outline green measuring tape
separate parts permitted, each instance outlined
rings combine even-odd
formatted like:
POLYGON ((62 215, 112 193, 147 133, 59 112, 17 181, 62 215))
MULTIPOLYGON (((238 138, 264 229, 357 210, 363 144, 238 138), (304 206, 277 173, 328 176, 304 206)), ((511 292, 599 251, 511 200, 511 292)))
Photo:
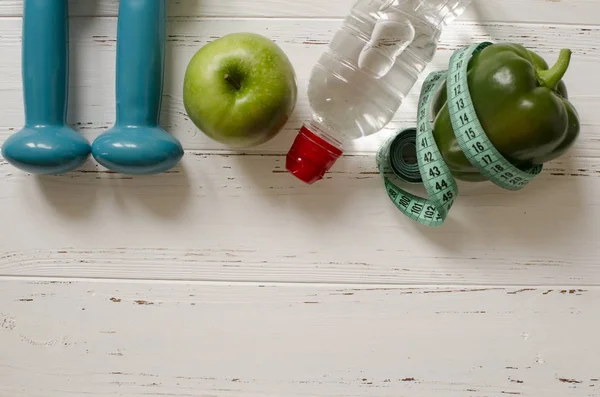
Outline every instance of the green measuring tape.
POLYGON ((443 224, 458 195, 457 184, 442 156, 434 139, 430 118, 431 105, 435 95, 446 81, 448 106, 452 127, 458 143, 471 164, 486 178, 501 188, 513 191, 520 190, 531 181, 542 171, 543 165, 539 165, 523 170, 516 167, 503 157, 489 140, 477 117, 468 88, 467 72, 470 57, 493 43, 485 42, 456 51, 451 57, 449 70, 430 73, 425 80, 421 90, 418 107, 417 128, 404 129, 383 144, 377 153, 376 160, 389 197, 400 211, 418 223, 429 226, 438 226, 443 224), (429 198, 419 197, 401 188, 392 181, 391 174, 402 182, 412 184, 423 184, 429 198), (416 161, 407 161, 406 153, 416 149, 416 161))

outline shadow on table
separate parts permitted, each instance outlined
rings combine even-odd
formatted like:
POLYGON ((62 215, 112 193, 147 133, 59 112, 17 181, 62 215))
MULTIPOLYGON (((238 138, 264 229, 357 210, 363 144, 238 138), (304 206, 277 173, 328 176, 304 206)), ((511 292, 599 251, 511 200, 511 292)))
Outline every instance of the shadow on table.
MULTIPOLYGON (((102 205, 102 201, 112 198, 126 211, 130 207, 143 207, 159 218, 172 218, 183 212, 190 197, 190 183, 188 174, 182 162, 175 168, 164 174, 148 176, 135 176, 123 175, 100 169, 91 157, 81 169, 59 176, 36 176, 37 183, 48 204, 64 217, 74 219, 83 219, 89 217, 96 205, 102 205)), ((82 104, 90 105, 82 96, 82 66, 84 62, 79 38, 86 37, 89 29, 94 28, 85 20, 70 18, 69 24, 70 36, 70 66, 69 121, 73 128, 81 130, 81 121, 86 117, 82 104)), ((162 108, 160 125, 170 133, 174 127, 171 117, 174 106, 171 102, 171 98, 167 96, 162 108)), ((166 49, 164 91, 175 84, 172 80, 173 73, 168 73, 173 67, 172 47, 167 43, 166 49)), ((94 1, 84 7, 86 15, 96 15, 98 5, 94 1)), ((105 130, 87 136, 91 144, 96 135, 104 133, 110 126, 106 126, 105 130)), ((112 80, 103 82, 114 86, 116 81, 112 80)))
POLYGON ((357 181, 346 177, 351 170, 346 168, 351 166, 345 158, 341 158, 330 172, 325 175, 323 179, 311 185, 302 182, 286 170, 286 154, 270 154, 254 155, 248 155, 234 156, 238 165, 236 168, 246 180, 246 184, 259 190, 261 195, 275 206, 289 206, 291 211, 301 212, 307 220, 311 220, 318 223, 334 222, 338 219, 347 217, 352 208, 349 208, 358 188, 357 181))
POLYGON ((132 209, 145 209, 155 216, 162 218, 173 218, 184 212, 191 197, 191 187, 188 173, 182 163, 170 171, 159 175, 137 176, 125 175, 98 169, 90 160, 87 166, 82 169, 60 176, 37 176, 37 183, 46 200, 58 213, 67 218, 78 219, 90 217, 95 207, 112 198, 124 213, 132 209))
MULTIPOLYGON (((524 245, 542 250, 557 244, 567 244, 582 233, 592 222, 589 212, 585 207, 585 185, 593 175, 569 175, 569 169, 575 169, 575 166, 566 166, 567 170, 556 173, 548 169, 522 190, 517 192, 505 191, 489 182, 475 184, 459 183, 459 191, 458 198, 445 223, 441 226, 435 228, 422 226, 413 222, 412 230, 435 244, 451 252, 460 250, 465 246, 488 244, 490 248, 524 245)), ((405 218, 399 218, 401 222, 406 222, 405 218)))

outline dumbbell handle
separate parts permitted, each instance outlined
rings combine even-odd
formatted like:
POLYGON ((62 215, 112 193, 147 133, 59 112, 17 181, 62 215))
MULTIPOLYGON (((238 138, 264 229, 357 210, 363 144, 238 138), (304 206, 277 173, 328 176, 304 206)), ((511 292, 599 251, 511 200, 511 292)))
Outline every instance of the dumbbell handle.
POLYGON ((121 0, 119 11, 117 55, 117 67, 116 94, 117 98, 116 113, 116 126, 146 126, 150 127, 158 125, 162 97, 165 53, 166 25, 166 0, 121 0))
POLYGON ((46 125, 62 125, 66 122, 68 91, 68 0, 26 0, 24 4, 22 55, 22 71, 25 119, 27 126, 46 125))

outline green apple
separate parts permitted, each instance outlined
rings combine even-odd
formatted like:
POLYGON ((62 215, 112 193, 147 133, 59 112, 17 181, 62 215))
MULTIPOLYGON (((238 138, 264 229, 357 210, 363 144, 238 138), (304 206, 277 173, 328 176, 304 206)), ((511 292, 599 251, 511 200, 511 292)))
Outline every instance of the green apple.
POLYGON ((272 40, 254 33, 234 33, 222 37, 203 46, 190 60, 185 75, 183 92, 184 106, 188 115, 197 128, 214 140, 235 148, 241 148, 259 145, 273 138, 282 128, 295 108, 297 97, 297 87, 295 71, 287 56, 272 40))

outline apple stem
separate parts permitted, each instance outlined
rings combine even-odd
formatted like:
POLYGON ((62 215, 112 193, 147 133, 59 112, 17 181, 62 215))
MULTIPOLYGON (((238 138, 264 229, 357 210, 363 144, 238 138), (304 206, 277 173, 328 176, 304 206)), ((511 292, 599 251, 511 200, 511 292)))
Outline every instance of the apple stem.
POLYGON ((224 79, 229 83, 237 90, 239 91, 241 88, 241 87, 240 83, 236 81, 233 77, 228 74, 225 74, 224 79))

